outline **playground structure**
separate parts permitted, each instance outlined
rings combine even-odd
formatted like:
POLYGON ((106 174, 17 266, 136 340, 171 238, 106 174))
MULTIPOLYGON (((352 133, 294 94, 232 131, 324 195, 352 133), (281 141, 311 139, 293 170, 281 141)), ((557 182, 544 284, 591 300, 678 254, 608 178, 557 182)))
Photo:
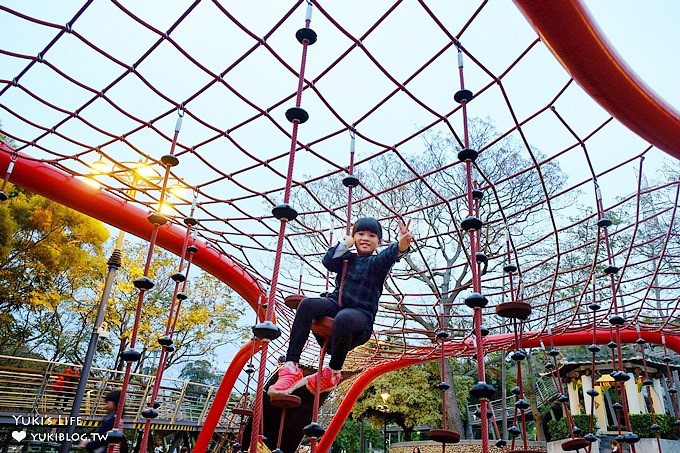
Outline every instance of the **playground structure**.
MULTIPOLYGON (((252 44, 217 69, 174 38, 198 11, 196 3, 177 15, 166 33, 139 14, 114 2, 111 8, 154 38, 132 61, 123 61, 78 31, 95 7, 87 3, 64 26, 2 6, 3 15, 54 31, 54 38, 35 55, 6 49, 19 68, 0 89, 4 112, 13 119, 2 131, 16 142, 14 147, 3 146, 0 163, 4 179, 85 213, 167 249, 225 281, 254 308, 262 335, 242 347, 231 362, 195 450, 205 451, 233 387, 247 364, 259 359, 252 423, 259 425, 265 376, 282 352, 294 313, 281 302, 289 294, 316 294, 327 289, 327 277, 318 265, 320 253, 336 232, 334 226, 350 223, 350 207, 379 216, 388 230, 399 216, 412 219, 417 239, 413 249, 414 265, 394 268, 371 342, 351 354, 348 367, 362 370, 315 449, 326 452, 357 397, 374 378, 390 370, 447 356, 481 356, 490 351, 566 345, 619 345, 642 340, 678 351, 677 327, 678 289, 677 207, 680 184, 677 177, 648 185, 644 166, 659 150, 680 158, 680 116, 645 87, 606 44, 580 3, 573 1, 549 6, 523 0, 515 3, 538 32, 501 65, 487 66, 467 37, 491 7, 484 3, 455 19, 433 6, 419 2, 413 31, 437 30, 437 45, 401 67, 372 54, 372 34, 401 13, 399 2, 381 12, 372 26, 356 34, 342 26, 340 7, 299 1, 282 11, 266 33, 254 33, 218 2, 209 7, 252 44), (332 86, 347 77, 347 62, 361 54, 389 87, 383 97, 359 95, 350 109, 332 86), (52 59, 53 47, 73 40, 87 48, 86 52, 116 69, 101 81, 85 82, 52 59), (525 92, 513 84, 512 76, 534 53, 547 48, 555 54, 570 76, 553 60, 549 79, 527 81, 537 86, 527 106, 525 92), (275 88, 271 98, 240 88, 238 76, 261 51, 277 62, 265 85, 275 88), (171 92, 146 61, 170 50, 186 72, 199 72, 181 92, 171 92), (411 159, 427 133, 447 133, 450 149, 440 166, 422 168, 411 159), (482 161, 510 138, 517 140, 521 166, 507 174, 492 176, 482 161), (139 189, 120 176, 138 162, 157 168, 161 179, 133 200, 127 191, 139 189), (79 94, 79 103, 51 100, 29 76, 41 70, 79 94), (193 188, 194 199, 176 199, 171 213, 162 213, 170 177, 193 188), (203 104, 215 91, 243 109, 224 120, 203 104), (498 133, 474 144, 472 113, 497 119, 498 133), (380 188, 360 176, 390 163, 404 174, 380 188), (137 114, 138 107, 116 93, 130 82, 151 105, 150 113, 137 114), (606 111, 585 128, 572 110, 595 100, 606 111), (551 187, 547 177, 554 163, 566 164, 580 162, 568 168, 575 173, 558 187, 551 187), (514 188, 537 191, 527 206, 516 206, 502 194, 514 188), (459 243, 460 258, 451 261, 430 251, 432 242, 442 249, 459 243), (331 51, 314 67, 328 41, 321 29, 345 43, 345 49, 331 51), (25 117, 18 92, 36 102, 43 117, 25 117), (577 194, 586 209, 560 218, 559 213, 577 194), (89 164, 101 160, 123 170, 96 173, 89 164), (627 149, 621 155, 600 159, 610 142, 627 149), (409 187, 417 187, 428 196, 399 202, 409 187), (328 180, 344 191, 349 186, 349 202, 323 185, 328 180), (427 228, 432 211, 438 213, 449 225, 427 228), (105 111, 122 124, 104 125, 97 115, 105 111), (566 238, 581 231, 589 231, 577 246, 566 238), (290 30, 289 46, 282 47, 275 37, 290 30), (438 178, 462 179, 453 191, 438 178), (441 87, 434 97, 422 88, 425 83, 441 87), (616 136, 624 131, 631 138, 624 146, 616 136), (101 187, 93 188, 84 180, 95 177, 101 187), (490 110, 490 105, 503 105, 503 114, 490 110), (311 28, 312 9, 319 38, 311 28), (455 283, 444 283, 441 275, 449 275, 455 283), (291 54, 289 49, 302 49, 301 57, 291 54)), ((487 411, 481 406, 482 448, 488 452, 487 411)), ((320 350, 311 342, 302 360, 313 365, 320 350)), ((476 396, 489 397, 482 364, 476 396)), ((140 279, 140 308, 146 282, 140 279)))

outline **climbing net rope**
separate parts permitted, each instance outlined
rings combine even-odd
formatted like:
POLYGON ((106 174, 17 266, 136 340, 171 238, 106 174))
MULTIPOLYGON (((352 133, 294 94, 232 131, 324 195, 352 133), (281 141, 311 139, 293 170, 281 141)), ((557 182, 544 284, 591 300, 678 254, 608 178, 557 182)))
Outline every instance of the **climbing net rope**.
MULTIPOLYGON (((671 157, 663 172, 661 150, 678 156, 678 142, 664 134, 679 117, 670 109, 654 129, 629 130, 629 122, 611 117, 564 70, 514 5, 482 2, 457 5, 398 1, 392 4, 307 2, 225 5, 216 0, 177 5, 129 4, 117 0, 85 3, 72 10, 21 2, 0 4, 0 21, 8 38, 1 43, 0 114, 3 134, 13 141, 5 156, 3 192, 16 163, 74 176, 63 180, 63 186, 43 189, 49 197, 76 186, 83 201, 102 193, 148 211, 162 211, 171 226, 191 228, 194 238, 248 275, 269 303, 263 309, 254 298, 241 294, 268 319, 275 320, 283 335, 267 345, 269 361, 283 354, 294 312, 280 302, 291 293, 314 295, 329 289, 329 279, 319 260, 329 244, 341 237, 349 216, 371 215, 381 219, 387 241, 396 239, 396 219, 409 218, 416 241, 413 252, 394 267, 382 298, 373 338, 349 356, 346 367, 355 371, 386 360, 440 356, 445 338, 448 351, 467 356, 513 347, 517 331, 561 334, 614 325, 673 335, 678 330, 680 239, 677 164, 671 157), (300 56, 300 44, 312 37, 300 32, 301 18, 313 4, 318 41, 300 56), (519 301, 531 306, 531 317, 522 321, 496 314, 495 306, 519 301), (284 223, 271 210, 286 204, 297 214, 284 223), (75 183, 94 179, 99 187, 84 193, 75 183), (348 192, 342 182, 352 172, 360 183, 348 192), (469 303, 471 294, 482 294, 488 304, 469 303), (484 343, 484 334, 508 334, 484 343), (189 195, 171 191, 172 187, 188 189, 189 195)), ((301 360, 312 365, 319 350, 311 341, 301 360)), ((537 18, 522 1, 517 3, 534 24, 537 18)))

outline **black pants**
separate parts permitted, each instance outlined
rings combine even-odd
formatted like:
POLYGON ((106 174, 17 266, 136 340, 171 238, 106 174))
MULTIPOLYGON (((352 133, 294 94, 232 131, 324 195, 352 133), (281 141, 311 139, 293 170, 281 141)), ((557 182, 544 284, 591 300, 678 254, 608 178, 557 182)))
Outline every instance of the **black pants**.
POLYGON ((324 317, 334 317, 333 328, 333 334, 330 342, 329 353, 331 357, 329 367, 335 370, 341 370, 347 355, 350 351, 358 346, 367 342, 372 332, 372 325, 367 314, 359 310, 352 308, 341 307, 333 299, 322 297, 317 298, 307 298, 302 300, 297 309, 290 335, 290 342, 286 357, 286 361, 298 362, 310 332, 313 319, 324 317))

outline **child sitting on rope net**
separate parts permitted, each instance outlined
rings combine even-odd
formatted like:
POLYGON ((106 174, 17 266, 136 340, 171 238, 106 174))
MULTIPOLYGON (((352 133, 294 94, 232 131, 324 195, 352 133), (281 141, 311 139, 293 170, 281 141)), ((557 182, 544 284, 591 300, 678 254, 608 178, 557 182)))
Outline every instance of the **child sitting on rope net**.
POLYGON ((335 290, 315 298, 305 298, 299 303, 290 334, 290 340, 284 365, 280 368, 277 381, 268 388, 268 395, 286 395, 305 385, 311 393, 315 393, 319 384, 321 393, 333 390, 341 380, 341 371, 348 352, 370 340, 373 329, 373 325, 384 283, 391 268, 409 249, 412 238, 409 228, 410 220, 405 224, 398 219, 399 239, 377 254, 374 254, 382 237, 381 224, 374 218, 365 217, 357 220, 352 229, 352 234, 328 250, 321 261, 329 271, 337 273, 335 290), (298 362, 310 332, 313 320, 323 317, 333 317, 333 332, 330 342, 330 364, 319 372, 304 378, 298 362), (352 246, 356 246, 356 253, 350 251, 352 246))

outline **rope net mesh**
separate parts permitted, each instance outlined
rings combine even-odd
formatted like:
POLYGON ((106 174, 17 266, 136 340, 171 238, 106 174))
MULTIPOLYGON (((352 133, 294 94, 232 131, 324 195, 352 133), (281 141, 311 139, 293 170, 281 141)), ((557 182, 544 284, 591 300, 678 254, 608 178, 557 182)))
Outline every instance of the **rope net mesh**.
MULTIPOLYGON (((482 291, 490 303, 483 310, 483 324, 492 334, 513 332, 512 321, 495 315, 495 305, 517 299, 531 304, 532 314, 522 329, 557 334, 592 328, 591 302, 602 304, 594 325, 608 329, 611 314, 623 315, 627 326, 673 334, 678 328, 680 240, 677 161, 660 164, 663 154, 607 114, 572 80, 512 4, 478 2, 441 3, 315 2, 313 23, 320 40, 307 50, 302 106, 311 118, 299 127, 290 203, 300 214, 287 225, 277 288, 278 299, 298 293, 314 296, 329 289, 328 274, 319 262, 329 244, 343 237, 347 214, 347 189, 342 184, 355 150, 353 173, 361 183, 353 191, 352 218, 367 215, 381 219, 385 242, 396 240, 396 218, 410 219, 416 241, 409 256, 395 265, 386 285, 371 341, 350 354, 345 367, 352 372, 394 358, 437 356, 436 331, 444 328, 459 355, 474 355, 472 312, 462 301, 472 291, 471 244, 460 223, 468 215, 465 166, 457 154, 467 146, 480 152, 473 169, 475 187, 484 194, 479 203, 480 251, 489 261, 480 265, 482 291), (454 100, 464 75, 465 87, 475 95, 465 109, 454 100), (603 218, 613 223, 608 229, 597 226, 603 218)), ((303 21, 307 2, 225 5, 217 1, 128 3, 114 0, 56 7, 45 3, 10 2, 0 6, 0 21, 6 38, 0 45, 0 107, 3 134, 10 139, 19 159, 40 161, 83 180, 95 179, 102 190, 149 210, 156 210, 163 182, 160 158, 170 150, 178 128, 183 126, 173 151, 180 163, 170 170, 168 217, 179 226, 190 213, 195 194, 196 236, 246 269, 266 292, 271 282, 279 223, 270 210, 283 199, 292 133, 284 112, 296 103, 300 47, 294 36, 303 21), (99 172, 93 164, 104 162, 107 169, 99 172), (189 192, 173 192, 173 184, 189 192)), ((276 320, 284 335, 268 346, 272 362, 284 353, 294 311, 277 302, 276 320)), ((311 340, 301 362, 314 365, 319 347, 311 340)), ((506 342, 487 344, 488 350, 507 348, 513 341, 511 334, 506 342)))

